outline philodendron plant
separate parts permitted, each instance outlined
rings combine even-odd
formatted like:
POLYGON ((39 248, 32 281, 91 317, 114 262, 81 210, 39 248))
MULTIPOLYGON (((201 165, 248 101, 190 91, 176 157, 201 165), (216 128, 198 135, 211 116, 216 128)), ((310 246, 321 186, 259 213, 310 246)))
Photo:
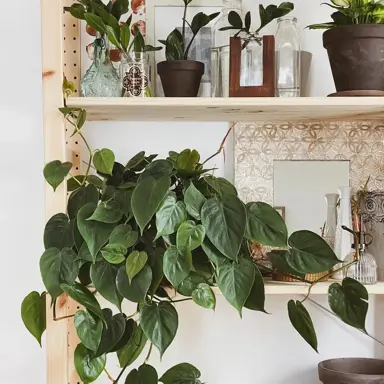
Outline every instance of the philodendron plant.
MULTIPOLYGON (((40 344, 46 326, 46 295, 50 295, 54 320, 60 321, 56 316, 56 303, 63 295, 71 298, 83 307, 74 314, 74 325, 80 340, 74 354, 75 367, 82 381, 87 384, 95 381, 105 368, 108 355, 116 353, 121 367, 121 372, 113 382, 156 384, 160 382, 167 384, 201 384, 199 370, 189 363, 181 362, 159 377, 156 369, 147 363, 154 345, 163 356, 177 335, 178 323, 177 302, 189 300, 206 309, 215 310, 217 288, 241 316, 243 309, 265 312, 265 292, 261 267, 251 258, 249 241, 279 248, 269 255, 281 273, 287 273, 305 281, 305 274, 329 271, 340 262, 326 242, 317 234, 304 230, 295 232, 289 236, 283 219, 270 205, 259 202, 242 203, 235 187, 225 179, 213 176, 213 169, 207 169, 197 150, 170 151, 168 157, 163 159, 140 152, 124 164, 116 161, 114 153, 109 149, 91 150, 81 131, 86 118, 86 111, 76 108, 64 108, 60 110, 84 141, 89 151, 89 163, 84 175, 70 176, 71 163, 57 160, 45 165, 44 177, 54 190, 65 180, 70 193, 66 212, 59 212, 47 222, 44 234, 45 250, 40 260, 41 275, 47 292, 32 292, 23 301, 21 310, 24 324, 40 344), (134 313, 125 313, 123 306, 124 300, 137 304, 134 313), (128 372, 127 368, 138 358, 142 362, 141 366, 128 372), (113 309, 100 307, 101 298, 107 300, 113 309), (98 175, 89 173, 93 167, 98 175), (146 347, 145 357, 140 356, 146 347)), ((368 295, 364 286, 347 277, 343 282, 330 284, 328 297, 331 309, 345 323, 364 331, 368 295)), ((301 300, 290 300, 287 305, 290 321, 299 334, 317 351, 319 345, 310 315, 305 307, 306 297, 301 300)))

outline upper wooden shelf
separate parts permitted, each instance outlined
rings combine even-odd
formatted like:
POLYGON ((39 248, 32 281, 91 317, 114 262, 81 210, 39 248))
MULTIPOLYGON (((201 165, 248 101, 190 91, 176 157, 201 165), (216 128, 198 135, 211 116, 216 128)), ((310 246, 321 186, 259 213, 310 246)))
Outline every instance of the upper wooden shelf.
POLYGON ((332 120, 336 121, 347 120, 384 120, 384 97, 366 97, 328 98, 324 97, 308 98, 161 98, 68 98, 68 107, 80 107, 86 109, 88 113, 88 120, 95 121, 225 121, 243 121, 300 122, 332 120))

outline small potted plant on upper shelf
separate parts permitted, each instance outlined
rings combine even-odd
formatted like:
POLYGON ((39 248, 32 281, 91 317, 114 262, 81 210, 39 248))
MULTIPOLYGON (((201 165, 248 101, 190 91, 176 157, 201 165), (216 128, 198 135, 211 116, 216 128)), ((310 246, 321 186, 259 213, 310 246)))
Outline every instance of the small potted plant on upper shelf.
POLYGON ((210 15, 200 12, 196 14, 190 24, 186 19, 187 8, 192 0, 184 0, 184 13, 182 25, 182 31, 176 28, 169 34, 166 40, 159 40, 159 42, 165 45, 165 49, 166 61, 159 62, 157 66, 159 76, 160 76, 165 96, 168 97, 196 97, 198 93, 201 80, 205 68, 204 63, 193 60, 189 60, 189 55, 192 44, 196 36, 201 29, 208 24, 220 14, 214 13, 210 15), (187 41, 186 34, 186 28, 188 24, 192 34, 191 40, 187 41))
POLYGON ((336 96, 365 96, 384 95, 384 78, 382 74, 384 70, 383 52, 384 48, 384 6, 378 0, 331 0, 332 4, 325 4, 337 10, 331 16, 333 22, 309 25, 309 29, 327 29, 323 35, 323 45, 327 50, 337 92, 336 96))

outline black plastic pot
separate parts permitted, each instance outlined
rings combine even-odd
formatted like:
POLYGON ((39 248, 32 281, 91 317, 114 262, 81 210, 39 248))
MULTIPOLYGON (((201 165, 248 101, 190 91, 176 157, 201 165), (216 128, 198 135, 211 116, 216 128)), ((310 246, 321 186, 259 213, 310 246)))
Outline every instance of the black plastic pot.
POLYGON ((384 91, 384 52, 384 24, 363 24, 361 25, 352 25, 336 27, 327 30, 323 35, 323 46, 327 49, 330 63, 337 92, 346 91, 384 91))
POLYGON ((162 84, 165 96, 168 97, 197 97, 202 76, 204 73, 204 64, 201 62, 190 60, 174 60, 172 61, 163 61, 157 64, 157 68, 162 84))
POLYGON ((384 384, 384 360, 364 358, 341 358, 337 359, 331 359, 320 362, 318 366, 319 377, 321 382, 325 384, 384 384))

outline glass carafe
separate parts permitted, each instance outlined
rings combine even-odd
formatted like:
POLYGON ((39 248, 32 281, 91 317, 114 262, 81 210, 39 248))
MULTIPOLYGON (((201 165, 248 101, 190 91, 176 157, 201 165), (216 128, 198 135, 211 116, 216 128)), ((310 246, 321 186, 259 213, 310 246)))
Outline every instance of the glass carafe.
POLYGON ((220 31, 220 28, 229 26, 228 17, 230 11, 235 11, 241 15, 241 0, 223 0, 223 6, 221 14, 218 18, 213 26, 213 36, 211 62, 211 97, 229 97, 229 78, 230 54, 229 49, 230 39, 237 32, 233 30, 220 31))
POLYGON ((100 34, 95 40, 93 44, 94 50, 93 59, 93 63, 87 71, 80 84, 80 92, 82 97, 118 97, 122 96, 121 84, 119 76, 116 70, 111 63, 107 38, 100 37, 100 34))
POLYGON ((299 35, 296 27, 297 19, 293 17, 278 18, 278 29, 275 38, 276 64, 275 63, 276 77, 276 97, 300 97, 300 60, 300 44, 299 35))
POLYGON ((242 40, 241 63, 240 86, 261 86, 263 83, 263 51, 262 38, 255 34, 251 34, 242 40))
MULTIPOLYGON (((352 278, 363 284, 373 284, 377 283, 377 269, 378 269, 376 261, 373 255, 367 251, 367 248, 364 244, 360 246, 359 256, 359 260, 346 269, 343 276, 352 278)), ((355 250, 351 251, 345 259, 345 263, 347 264, 351 262, 355 259, 355 250)))

